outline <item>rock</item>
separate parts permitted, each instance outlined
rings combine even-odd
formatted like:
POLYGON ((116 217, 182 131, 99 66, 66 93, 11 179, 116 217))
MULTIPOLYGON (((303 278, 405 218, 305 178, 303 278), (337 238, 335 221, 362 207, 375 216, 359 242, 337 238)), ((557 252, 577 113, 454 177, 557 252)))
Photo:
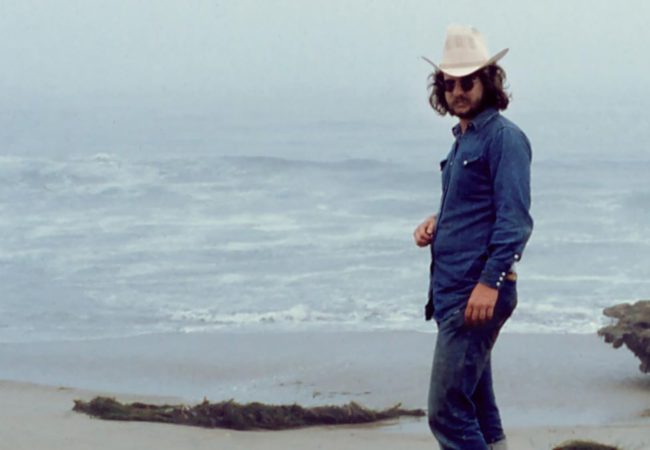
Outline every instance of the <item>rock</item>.
POLYGON ((607 316, 618 320, 614 324, 601 328, 598 332, 599 335, 604 337, 606 342, 612 344, 615 348, 619 348, 624 344, 641 360, 640 370, 645 373, 650 372, 650 300, 644 300, 631 304, 620 304, 605 309, 603 313, 607 316))

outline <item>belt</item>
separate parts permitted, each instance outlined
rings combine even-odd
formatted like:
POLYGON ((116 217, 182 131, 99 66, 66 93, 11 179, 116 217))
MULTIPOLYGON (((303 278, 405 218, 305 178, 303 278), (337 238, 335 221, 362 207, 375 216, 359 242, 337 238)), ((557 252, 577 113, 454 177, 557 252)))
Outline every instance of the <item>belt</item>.
POLYGON ((517 279, 517 273, 515 272, 509 272, 505 277, 506 280, 511 281, 516 281, 517 279))

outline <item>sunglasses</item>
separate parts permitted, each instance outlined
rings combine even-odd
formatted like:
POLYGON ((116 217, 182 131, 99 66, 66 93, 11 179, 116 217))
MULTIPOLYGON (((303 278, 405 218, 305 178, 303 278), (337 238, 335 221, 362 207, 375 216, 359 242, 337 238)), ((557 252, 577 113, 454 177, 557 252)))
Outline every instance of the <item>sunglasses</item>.
POLYGON ((469 75, 456 80, 457 79, 450 79, 444 80, 444 88, 446 92, 450 93, 454 91, 457 81, 459 82, 461 87, 462 91, 467 92, 471 91, 473 89, 476 78, 476 75, 469 75))

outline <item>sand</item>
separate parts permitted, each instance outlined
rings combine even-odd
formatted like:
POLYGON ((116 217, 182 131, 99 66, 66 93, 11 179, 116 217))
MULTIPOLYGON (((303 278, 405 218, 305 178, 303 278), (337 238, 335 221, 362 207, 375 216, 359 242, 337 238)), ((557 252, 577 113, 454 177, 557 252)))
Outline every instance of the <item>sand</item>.
MULTIPOLYGON (((409 408, 425 408, 428 377, 436 333, 378 331, 372 332, 268 332, 228 332, 204 334, 171 334, 80 342, 58 342, 0 345, 0 374, 3 405, 0 412, 0 448, 14 449, 147 449, 340 449, 437 448, 424 420, 406 419, 371 426, 323 427, 277 432, 238 432, 158 424, 110 422, 93 419, 71 411, 74 399, 88 400, 97 395, 109 395, 123 401, 194 403, 206 397, 214 401, 232 398, 242 402, 255 400, 274 403, 339 404, 353 400, 371 407, 387 407, 399 402, 409 408)), ((586 438, 623 446, 627 450, 650 449, 650 418, 641 416, 650 406, 650 377, 638 372, 638 362, 626 349, 614 350, 595 336, 502 334, 493 355, 496 389, 511 449, 547 449, 567 439, 586 438)))

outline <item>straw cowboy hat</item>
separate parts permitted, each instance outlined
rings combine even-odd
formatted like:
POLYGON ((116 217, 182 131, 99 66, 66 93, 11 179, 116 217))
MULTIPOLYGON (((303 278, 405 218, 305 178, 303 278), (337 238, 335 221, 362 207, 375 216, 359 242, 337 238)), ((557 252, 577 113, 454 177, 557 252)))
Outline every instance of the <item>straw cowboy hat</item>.
POLYGON ((450 25, 447 30, 442 62, 436 64, 427 58, 422 57, 436 68, 449 76, 458 77, 463 77, 491 64, 495 63, 500 59, 508 52, 508 48, 502 50, 490 58, 489 53, 485 40, 479 31, 473 27, 458 25, 450 25))

